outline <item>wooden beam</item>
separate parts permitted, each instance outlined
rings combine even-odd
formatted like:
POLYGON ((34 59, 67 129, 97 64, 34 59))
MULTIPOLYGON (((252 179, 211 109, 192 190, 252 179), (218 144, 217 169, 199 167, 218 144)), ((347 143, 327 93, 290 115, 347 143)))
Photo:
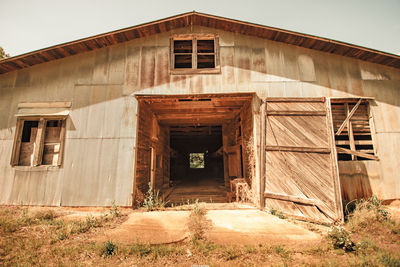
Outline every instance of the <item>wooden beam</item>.
POLYGON ((304 147, 286 146, 265 146, 265 150, 268 151, 278 151, 293 152, 297 152, 316 153, 327 153, 327 154, 331 152, 331 150, 330 148, 320 147, 304 147))
MULTIPOLYGON (((371 140, 353 140, 353 144, 356 145, 372 145, 373 143, 373 141, 371 140)), ((349 140, 339 140, 335 141, 335 144, 338 145, 350 145, 351 147, 351 141, 349 140)), ((355 150, 355 146, 354 145, 354 149, 350 149, 353 150, 355 150)))
POLYGON ((325 97, 319 98, 286 98, 276 97, 272 97, 265 100, 268 102, 325 102, 325 97))
POLYGON ((358 107, 362 101, 362 99, 359 99, 359 100, 348 115, 341 125, 336 133, 336 135, 340 135, 347 123, 349 121, 356 111, 358 107))
POLYGON ((267 116, 275 115, 278 116, 326 116, 326 112, 324 111, 305 111, 287 110, 275 111, 277 110, 273 110, 271 111, 267 111, 267 116))
POLYGON ((374 160, 378 160, 380 159, 376 156, 361 152, 357 151, 355 151, 348 149, 340 147, 337 147, 336 149, 338 153, 344 153, 357 156, 374 160))
POLYGON ((267 198, 280 200, 289 201, 302 204, 309 205, 321 205, 322 203, 323 202, 314 199, 304 198, 306 197, 294 196, 285 194, 281 194, 269 192, 265 192, 264 194, 264 198, 267 198))
POLYGON ((18 105, 18 109, 25 108, 69 108, 72 106, 72 102, 68 101, 63 101, 65 102, 30 102, 32 103, 27 102, 19 103, 18 105))

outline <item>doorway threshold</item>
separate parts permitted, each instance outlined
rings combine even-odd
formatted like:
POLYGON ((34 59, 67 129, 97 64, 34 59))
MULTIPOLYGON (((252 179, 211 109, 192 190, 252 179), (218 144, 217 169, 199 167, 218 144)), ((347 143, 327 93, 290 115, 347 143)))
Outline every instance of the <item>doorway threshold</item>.
MULTIPOLYGON (((223 203, 214 203, 198 202, 198 204, 206 210, 256 210, 260 209, 258 208, 252 203, 239 202, 223 203)), ((191 203, 193 204, 187 204, 176 206, 170 207, 168 207, 164 210, 172 211, 189 210, 193 210, 194 206, 195 207, 196 203, 191 203)))

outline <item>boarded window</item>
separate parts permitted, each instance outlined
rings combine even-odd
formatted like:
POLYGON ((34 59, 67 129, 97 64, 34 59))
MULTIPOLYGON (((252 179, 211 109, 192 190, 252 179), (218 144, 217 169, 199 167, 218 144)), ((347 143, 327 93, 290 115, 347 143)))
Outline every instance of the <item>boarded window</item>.
POLYGON ((54 166, 61 165, 62 159, 62 154, 65 131, 65 119, 37 118, 38 119, 24 118, 19 118, 17 122, 16 133, 11 162, 12 166, 32 166, 47 165, 54 166))
POLYGON ((204 153, 190 153, 190 168, 195 169, 201 169, 205 168, 205 166, 204 153))
POLYGON ((172 73, 213 73, 217 70, 219 73, 218 62, 218 47, 217 43, 218 39, 213 35, 179 35, 171 38, 171 57, 172 61, 171 68, 172 73))
POLYGON ((371 130, 371 125, 372 121, 370 115, 369 108, 369 104, 367 100, 359 99, 332 99, 331 102, 332 117, 333 121, 333 126, 335 133, 335 141, 338 154, 338 160, 342 161, 359 160, 372 160, 377 159, 375 154, 373 134, 371 130))

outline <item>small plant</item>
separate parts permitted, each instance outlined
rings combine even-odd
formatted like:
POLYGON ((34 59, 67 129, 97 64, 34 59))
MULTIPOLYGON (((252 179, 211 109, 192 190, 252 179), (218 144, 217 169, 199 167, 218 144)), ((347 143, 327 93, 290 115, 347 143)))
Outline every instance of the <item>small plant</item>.
POLYGON ((270 209, 270 214, 276 216, 281 219, 286 219, 287 217, 279 210, 276 209, 272 207, 270 209))
POLYGON ((344 227, 332 226, 328 233, 328 238, 331 242, 332 244, 335 249, 342 249, 347 252, 354 251, 355 247, 355 243, 351 240, 350 235, 345 229, 344 227))
POLYGON ((159 191, 158 189, 155 193, 151 185, 151 183, 148 183, 149 188, 146 194, 146 196, 143 203, 143 208, 144 206, 147 210, 148 211, 160 210, 165 208, 165 205, 169 202, 165 202, 159 195, 159 191))
POLYGON ((197 199, 192 210, 192 211, 189 217, 188 227, 192 235, 192 241, 194 242, 200 240, 204 240, 205 238, 205 231, 211 227, 211 223, 206 217, 206 211, 203 206, 202 208, 199 204, 197 199))
POLYGON ((110 215, 115 218, 118 217, 120 217, 121 216, 120 211, 119 211, 115 201, 116 200, 112 201, 112 205, 109 211, 110 215))
POLYGON ((152 249, 150 244, 142 244, 138 243, 134 245, 130 248, 129 254, 134 255, 141 257, 144 257, 152 253, 152 249))
POLYGON ((289 259, 290 258, 289 251, 282 246, 278 245, 273 248, 275 253, 279 255, 283 258, 289 259))
POLYGON ((116 254, 118 250, 118 246, 111 241, 107 241, 104 245, 104 246, 101 252, 101 255, 106 257, 110 257, 116 254))
POLYGON ((33 218, 42 221, 50 221, 56 218, 57 216, 56 212, 53 210, 43 210, 36 212, 33 216, 33 218))
POLYGON ((384 266, 395 267, 399 267, 400 265, 400 259, 394 256, 395 255, 387 254, 383 254, 379 259, 379 260, 384 266))
POLYGON ((391 223, 390 215, 385 207, 381 203, 381 201, 375 196, 373 196, 368 199, 356 201, 355 206, 353 212, 349 213, 347 217, 350 228, 353 231, 357 231, 361 230, 366 231, 370 231, 377 227, 379 228, 379 225, 383 223, 391 223))
POLYGON ((233 260, 239 257, 240 255, 240 251, 239 251, 234 247, 227 247, 227 249, 225 250, 223 254, 224 258, 224 259, 228 261, 233 260))

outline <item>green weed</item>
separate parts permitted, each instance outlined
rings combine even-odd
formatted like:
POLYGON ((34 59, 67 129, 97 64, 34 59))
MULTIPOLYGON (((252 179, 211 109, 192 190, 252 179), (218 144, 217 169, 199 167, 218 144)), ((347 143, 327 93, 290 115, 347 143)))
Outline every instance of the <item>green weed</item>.
POLYGON ((101 252, 101 256, 108 257, 110 257, 117 254, 118 250, 118 246, 111 241, 107 241, 104 245, 101 252))

